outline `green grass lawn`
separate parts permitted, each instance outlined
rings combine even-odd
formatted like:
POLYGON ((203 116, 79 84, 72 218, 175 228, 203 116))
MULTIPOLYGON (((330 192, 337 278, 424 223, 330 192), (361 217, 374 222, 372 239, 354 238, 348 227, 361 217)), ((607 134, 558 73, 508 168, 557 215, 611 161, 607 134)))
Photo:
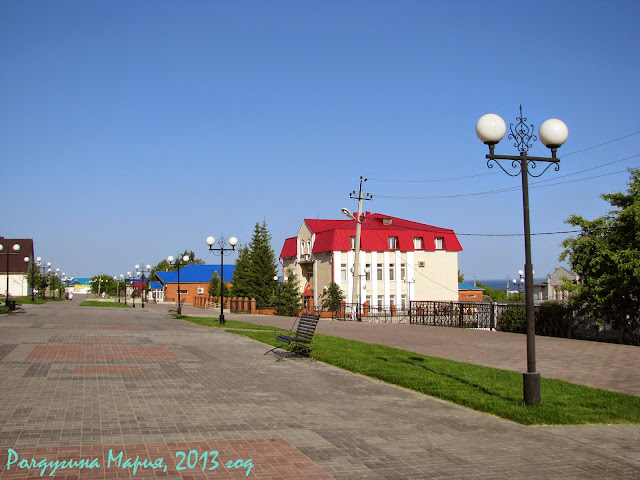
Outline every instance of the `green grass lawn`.
MULTIPOLYGON (((25 296, 23 297, 10 297, 15 301, 20 304, 44 304, 53 301, 61 301, 62 299, 57 298, 53 298, 48 297, 44 299, 36 296, 32 301, 32 296, 25 296)), ((0 298, 0 314, 8 313, 9 311, 8 307, 5 306, 6 298, 2 297, 4 298, 0 298)))
MULTIPOLYGON (((258 325, 246 322, 242 322, 225 319, 225 323, 222 327, 226 329, 239 329, 262 330, 266 330, 272 332, 276 328, 272 326, 262 325, 258 325)), ((174 315, 175 318, 183 319, 196 324, 211 327, 220 327, 219 320, 218 318, 210 317, 198 317, 178 315, 174 315)))
MULTIPOLYGON (((640 397, 577 385, 555 379, 541 378, 542 401, 539 407, 527 406, 523 403, 522 382, 522 373, 497 369, 426 356, 394 348, 335 337, 316 334, 314 340, 313 357, 319 361, 395 385, 409 389, 526 425, 568 425, 598 423, 640 423, 640 397)), ((230 332, 246 336, 270 345, 275 345, 274 333, 235 330, 230 332)))
POLYGON ((117 302, 109 302, 90 300, 85 300, 79 304, 79 306, 90 307, 100 307, 123 308, 131 308, 131 306, 123 303, 117 302))

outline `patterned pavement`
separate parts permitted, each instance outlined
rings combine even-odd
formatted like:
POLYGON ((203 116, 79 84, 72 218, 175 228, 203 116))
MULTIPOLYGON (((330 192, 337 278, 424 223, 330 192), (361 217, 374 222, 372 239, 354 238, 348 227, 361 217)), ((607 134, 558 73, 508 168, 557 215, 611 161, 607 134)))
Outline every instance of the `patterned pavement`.
MULTIPOLYGON (((210 329, 163 316, 168 307, 117 309, 78 307, 75 301, 39 306, 26 306, 27 314, 0 315, 0 478, 145 478, 370 479, 635 478, 640 478, 640 425, 560 427, 525 427, 302 358, 276 361, 263 344, 217 329, 210 329)), ((290 325, 293 319, 273 319, 290 325)), ((319 328, 335 328, 324 322, 319 328)))

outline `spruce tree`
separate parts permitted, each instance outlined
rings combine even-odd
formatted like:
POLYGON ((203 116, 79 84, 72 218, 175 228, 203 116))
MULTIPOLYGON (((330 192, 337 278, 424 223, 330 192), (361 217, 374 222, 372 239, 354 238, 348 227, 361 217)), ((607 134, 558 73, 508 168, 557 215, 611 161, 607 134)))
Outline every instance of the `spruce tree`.
POLYGON ((287 269, 286 273, 287 281, 282 284, 281 289, 282 289, 278 299, 278 306, 277 311, 279 315, 290 316, 297 316, 302 306, 302 298, 298 286, 298 282, 297 278, 291 269, 287 269))
POLYGON ((242 245, 237 249, 238 255, 232 277, 232 296, 242 298, 247 297, 251 298, 252 293, 250 289, 251 279, 251 266, 250 253, 249 249, 246 245, 242 245))
POLYGON ((277 273, 276 265, 275 254, 271 246, 271 235, 269 234, 265 219, 262 224, 256 223, 253 236, 249 245, 250 255, 250 287, 251 297, 256 299, 256 304, 257 308, 265 308, 269 303, 273 289, 273 278, 277 273))

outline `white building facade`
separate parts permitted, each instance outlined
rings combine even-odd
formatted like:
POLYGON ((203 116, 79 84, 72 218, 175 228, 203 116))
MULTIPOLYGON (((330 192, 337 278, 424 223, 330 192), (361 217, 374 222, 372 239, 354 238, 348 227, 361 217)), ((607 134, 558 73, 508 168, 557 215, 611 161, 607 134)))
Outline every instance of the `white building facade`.
POLYGON ((336 282, 345 294, 347 303, 368 303, 371 307, 388 308, 392 306, 403 309, 413 300, 458 301, 458 253, 462 248, 453 230, 441 228, 380 214, 371 214, 367 212, 363 218, 358 266, 359 274, 354 276, 356 220, 321 220, 305 219, 296 237, 288 238, 285 242, 280 256, 285 272, 290 268, 299 280, 301 293, 314 299, 314 305, 320 305, 330 282, 336 282), (359 282, 360 286, 354 298, 353 282, 359 282))

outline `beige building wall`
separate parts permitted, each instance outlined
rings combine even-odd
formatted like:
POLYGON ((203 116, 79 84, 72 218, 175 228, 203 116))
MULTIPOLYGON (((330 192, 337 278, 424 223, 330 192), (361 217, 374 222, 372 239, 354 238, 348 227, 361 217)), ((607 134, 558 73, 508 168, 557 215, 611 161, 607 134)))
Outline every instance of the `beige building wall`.
MULTIPOLYGON (((394 251, 372 252, 360 252, 359 266, 360 270, 360 302, 370 301, 370 305, 388 307, 393 304, 399 307, 413 300, 458 301, 458 252, 416 250, 409 252, 394 251), (364 275, 367 265, 370 269, 369 275, 364 275)), ((304 221, 297 235, 297 256, 282 260, 285 271, 290 267, 298 277, 301 294, 309 283, 314 292, 314 305, 320 305, 324 296, 324 289, 331 281, 335 281, 346 295, 346 303, 355 303, 358 299, 352 298, 354 277, 352 270, 355 254, 354 250, 329 252, 312 255, 315 236, 304 221)))

